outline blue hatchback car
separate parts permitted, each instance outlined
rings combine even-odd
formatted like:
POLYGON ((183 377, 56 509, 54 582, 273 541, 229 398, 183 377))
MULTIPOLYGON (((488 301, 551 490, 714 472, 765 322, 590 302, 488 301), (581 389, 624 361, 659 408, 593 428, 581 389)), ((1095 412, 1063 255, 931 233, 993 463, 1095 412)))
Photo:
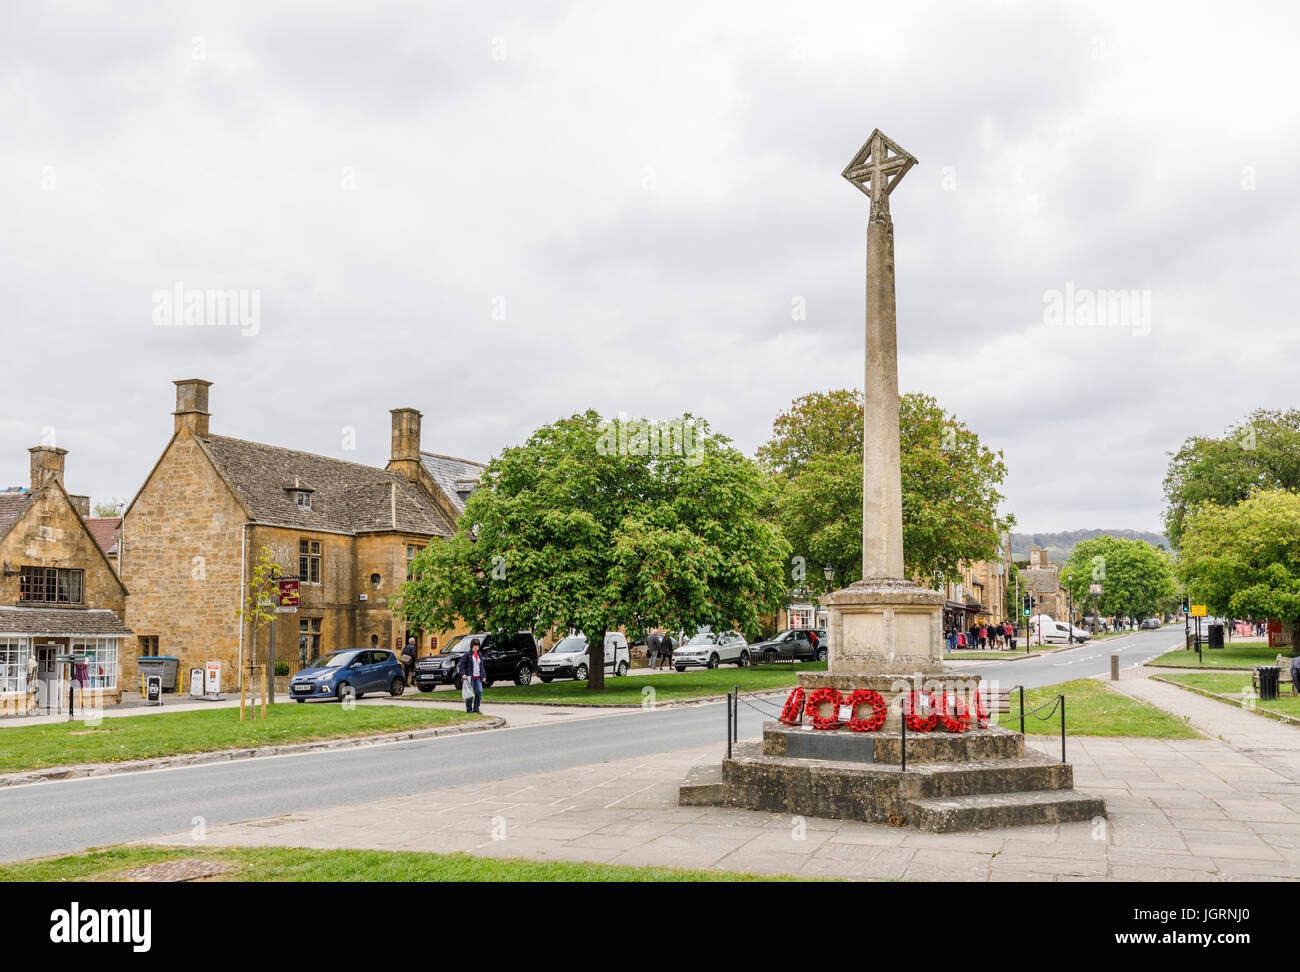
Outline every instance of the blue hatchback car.
POLYGON ((313 660, 308 667, 297 673, 291 681, 289 695, 297 702, 304 702, 310 699, 358 699, 368 692, 386 692, 394 696, 402 695, 406 685, 403 666, 392 651, 379 649, 366 649, 334 652, 313 660))

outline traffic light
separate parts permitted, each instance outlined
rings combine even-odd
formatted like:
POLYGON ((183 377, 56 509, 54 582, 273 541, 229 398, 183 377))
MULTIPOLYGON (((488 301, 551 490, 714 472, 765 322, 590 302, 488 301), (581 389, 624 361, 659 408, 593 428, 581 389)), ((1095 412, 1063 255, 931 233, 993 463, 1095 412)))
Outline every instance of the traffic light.
POLYGON ((1032 596, 1027 594, 1023 596, 1023 613, 1025 617, 1030 617, 1032 610, 1032 596))
POLYGON ((1188 614, 1190 611, 1190 602, 1188 594, 1184 594, 1182 598, 1181 609, 1184 614, 1188 614))

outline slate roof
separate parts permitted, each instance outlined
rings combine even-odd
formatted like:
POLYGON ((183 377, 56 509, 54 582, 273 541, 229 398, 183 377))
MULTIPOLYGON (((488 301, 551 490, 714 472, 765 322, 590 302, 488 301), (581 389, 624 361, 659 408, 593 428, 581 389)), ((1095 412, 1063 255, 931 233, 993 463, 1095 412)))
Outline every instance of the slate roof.
POLYGON ((314 454, 216 435, 199 439, 216 467, 256 522, 295 528, 345 533, 397 531, 434 536, 450 536, 454 530, 424 492, 396 472, 314 454), (311 490, 311 509, 298 508, 293 493, 294 483, 311 490))
POLYGON ((420 456, 423 467, 442 489, 458 513, 463 512, 465 501, 480 478, 485 467, 483 463, 421 451, 420 456))
POLYGON ((85 519, 86 524, 95 540, 106 555, 113 555, 116 551, 118 530, 122 519, 117 517, 105 518, 92 518, 85 519))
POLYGON ((0 635, 32 635, 56 637, 63 636, 107 636, 128 637, 134 635, 112 611, 100 609, 50 609, 15 607, 0 607, 0 635))
POLYGON ((0 493, 0 537, 4 536, 9 530, 22 516, 34 496, 33 492, 27 490, 17 491, 6 490, 0 493))

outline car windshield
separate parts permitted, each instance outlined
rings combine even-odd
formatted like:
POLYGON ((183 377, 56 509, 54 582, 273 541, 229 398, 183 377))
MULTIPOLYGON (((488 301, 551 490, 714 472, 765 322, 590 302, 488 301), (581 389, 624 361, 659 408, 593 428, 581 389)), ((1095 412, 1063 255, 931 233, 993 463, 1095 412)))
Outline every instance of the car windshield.
POLYGON ((453 638, 446 646, 441 649, 440 654, 462 653, 468 646, 469 635, 461 635, 453 638))
POLYGON ((312 661, 309 667, 318 668, 337 668, 342 667, 350 661, 355 653, 350 651, 339 651, 316 659, 312 661))
POLYGON ((580 653, 585 651, 587 647, 587 640, 584 635, 567 636, 555 644, 551 650, 554 653, 580 653))
POLYGON ((698 633, 690 639, 687 644, 692 646, 699 645, 710 645, 717 644, 719 640, 719 635, 712 633, 698 633))

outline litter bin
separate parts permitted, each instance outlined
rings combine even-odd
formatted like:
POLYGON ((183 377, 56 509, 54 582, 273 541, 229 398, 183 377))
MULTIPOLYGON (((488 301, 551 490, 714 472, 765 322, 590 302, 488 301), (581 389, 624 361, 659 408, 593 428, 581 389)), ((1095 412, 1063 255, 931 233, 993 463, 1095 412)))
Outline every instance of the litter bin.
POLYGON ((1259 699, 1263 701, 1278 699, 1279 683, 1279 666, 1260 666, 1256 669, 1259 675, 1259 684, 1260 688, 1259 699))
POLYGON ((1224 628, 1223 624, 1217 623, 1208 625, 1208 647, 1211 649, 1224 649, 1224 628))
POLYGON ((145 693, 146 678, 151 675, 161 676, 163 691, 168 692, 177 692, 177 680, 180 662, 178 658, 162 656, 155 657, 142 657, 138 659, 138 669, 140 677, 142 697, 145 693))

